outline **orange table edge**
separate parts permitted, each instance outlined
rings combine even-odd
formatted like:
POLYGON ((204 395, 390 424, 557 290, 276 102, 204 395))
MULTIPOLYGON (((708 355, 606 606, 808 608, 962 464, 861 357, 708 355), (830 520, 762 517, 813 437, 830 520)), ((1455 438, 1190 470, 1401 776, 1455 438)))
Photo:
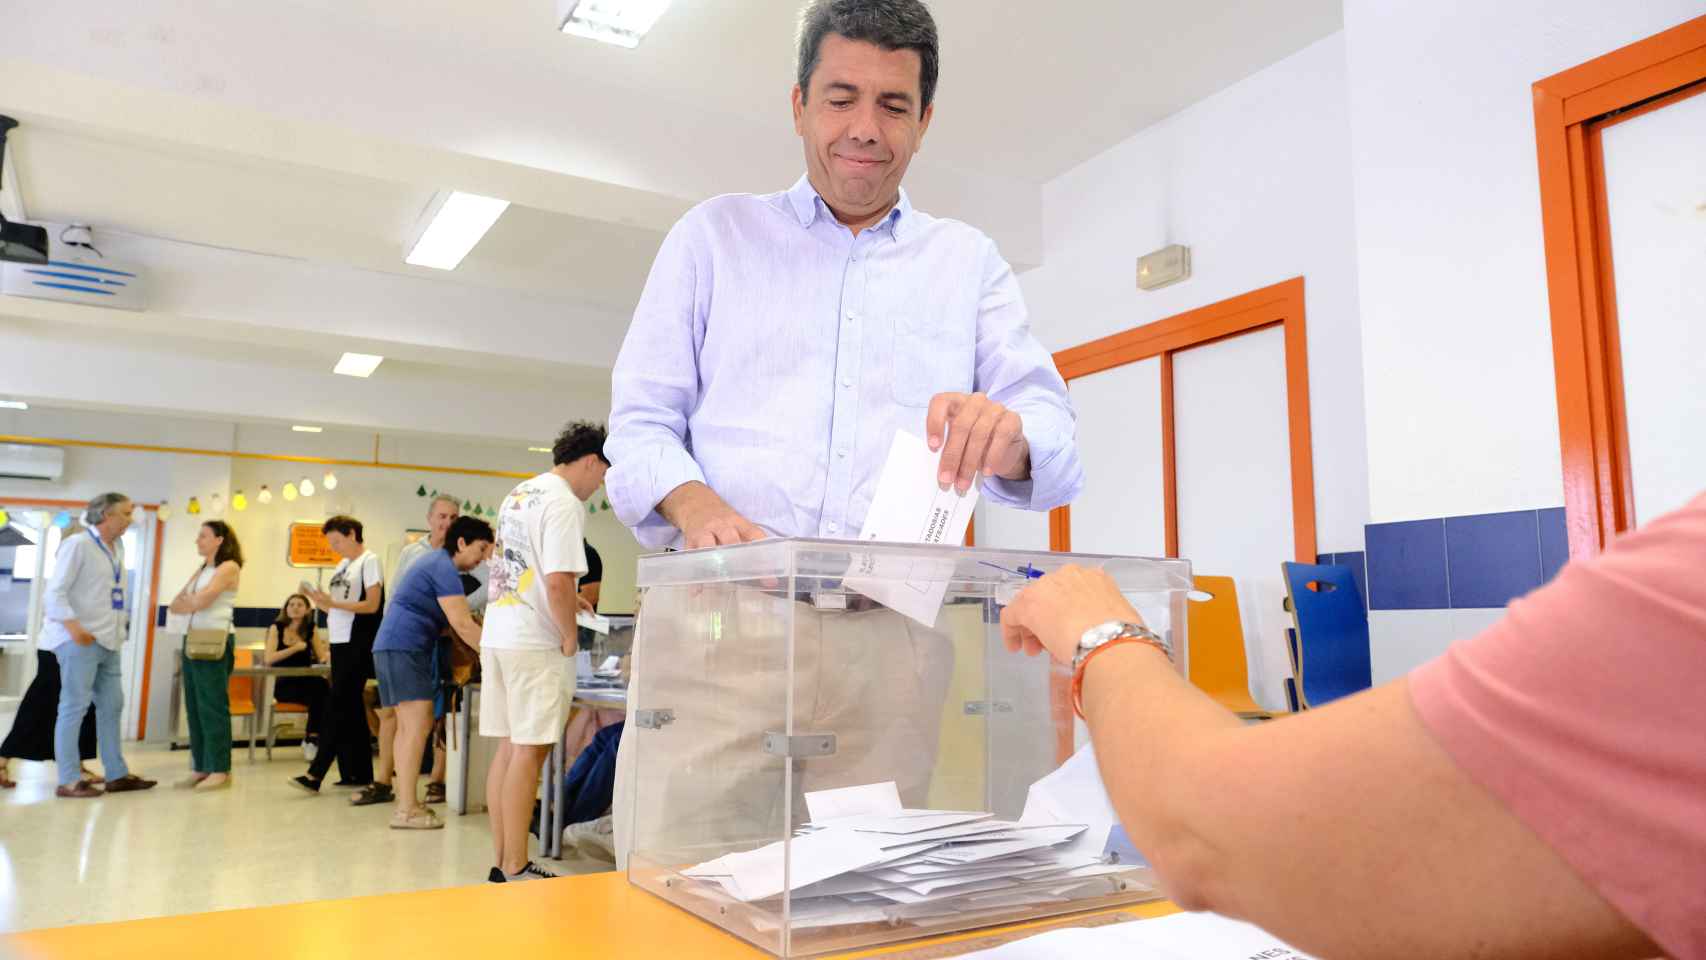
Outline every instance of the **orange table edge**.
MULTIPOLYGON (((171 957, 175 960, 240 957, 261 960, 308 957, 399 956, 482 957, 505 956, 667 957, 678 960, 753 960, 769 954, 628 883, 625 874, 611 872, 508 885, 492 884, 138 920, 34 930, 11 935, 4 943, 26 960, 116 956, 171 957)), ((1059 916, 1026 923, 988 928, 840 954, 849 960, 1061 921, 1059 916)), ((1178 912, 1178 908, 1165 900, 1113 908, 1147 918, 1178 912)))

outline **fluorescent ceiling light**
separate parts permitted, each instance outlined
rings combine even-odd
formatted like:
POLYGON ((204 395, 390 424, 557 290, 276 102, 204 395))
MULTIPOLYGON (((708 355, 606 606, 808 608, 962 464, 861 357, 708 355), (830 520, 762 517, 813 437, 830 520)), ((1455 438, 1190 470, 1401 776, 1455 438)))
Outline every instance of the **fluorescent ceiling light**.
POLYGON ((16 400, 0 400, 0 409, 29 410, 28 402, 16 400))
POLYGON ((299 425, 292 425, 292 430, 296 432, 311 433, 321 433, 323 428, 319 426, 299 425))
POLYGON ((528 447, 528 452, 543 453, 549 453, 553 452, 551 447, 532 446, 528 447))
POLYGON ((635 48, 668 7, 670 0, 559 0, 558 8, 562 32, 627 48, 635 48))
POLYGON ((350 352, 345 352, 334 368, 335 374, 364 378, 370 376, 383 361, 384 356, 350 352))
POLYGON ((412 241, 406 259, 408 264, 453 271, 509 206, 509 201, 456 191, 439 191, 424 212, 422 220, 426 225, 412 241))

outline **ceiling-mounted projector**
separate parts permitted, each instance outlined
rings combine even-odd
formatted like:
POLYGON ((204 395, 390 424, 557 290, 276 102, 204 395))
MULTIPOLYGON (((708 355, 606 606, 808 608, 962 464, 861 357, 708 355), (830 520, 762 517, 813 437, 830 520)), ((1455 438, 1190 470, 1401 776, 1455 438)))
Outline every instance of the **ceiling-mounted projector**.
MULTIPOLYGON (((0 260, 41 264, 48 260, 48 233, 43 227, 11 223, 0 212, 0 260)), ((0 115, 0 175, 4 172, 3 168, 5 155, 6 137, 10 130, 18 126, 18 122, 11 117, 0 115)))

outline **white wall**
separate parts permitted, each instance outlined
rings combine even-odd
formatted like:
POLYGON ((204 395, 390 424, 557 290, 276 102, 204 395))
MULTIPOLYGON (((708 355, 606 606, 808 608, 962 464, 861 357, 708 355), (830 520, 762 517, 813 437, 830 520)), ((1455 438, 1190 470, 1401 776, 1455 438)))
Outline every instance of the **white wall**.
POLYGON ((1056 350, 1151 322, 1302 274, 1305 279, 1319 550, 1326 552, 1360 549, 1367 515, 1362 385, 1350 179, 1344 36, 1337 33, 1179 113, 1044 186, 1045 264, 1021 277, 1036 333, 1046 346, 1056 350), (1172 242, 1191 245, 1194 276, 1184 283, 1145 294, 1134 287, 1134 258, 1172 242))
POLYGON ((1368 432, 1370 511, 1374 522, 1548 507, 1563 502, 1537 174, 1531 83, 1702 14, 1700 0, 1646 0, 1640 3, 1604 3, 1597 0, 1346 0, 1345 11, 1368 432))

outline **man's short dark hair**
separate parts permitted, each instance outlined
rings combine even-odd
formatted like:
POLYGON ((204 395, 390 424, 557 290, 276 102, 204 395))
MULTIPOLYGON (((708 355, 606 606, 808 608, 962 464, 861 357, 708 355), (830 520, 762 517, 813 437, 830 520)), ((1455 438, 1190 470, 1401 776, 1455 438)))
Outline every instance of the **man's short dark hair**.
POLYGON ((342 535, 352 537, 358 543, 363 542, 363 524, 355 518, 345 515, 336 515, 327 519, 322 526, 323 533, 337 532, 342 535))
POLYGON ((590 454, 595 455, 608 467, 610 462, 603 452, 607 433, 604 425, 588 421, 576 421, 565 426, 553 443, 553 465, 561 465, 573 463, 590 454))
POLYGON ((469 543, 481 541, 494 542, 494 529, 485 521, 476 517, 464 515, 454 520, 447 529, 443 549, 453 556, 458 552, 458 541, 469 543))
POLYGON ((932 14, 921 0, 813 0, 802 10, 798 39, 797 80, 803 94, 809 93, 810 79, 818 64, 821 43, 825 35, 836 34, 849 40, 871 43, 885 50, 914 50, 921 58, 920 83, 921 96, 920 113, 932 104, 937 83, 939 64, 938 36, 932 14))

